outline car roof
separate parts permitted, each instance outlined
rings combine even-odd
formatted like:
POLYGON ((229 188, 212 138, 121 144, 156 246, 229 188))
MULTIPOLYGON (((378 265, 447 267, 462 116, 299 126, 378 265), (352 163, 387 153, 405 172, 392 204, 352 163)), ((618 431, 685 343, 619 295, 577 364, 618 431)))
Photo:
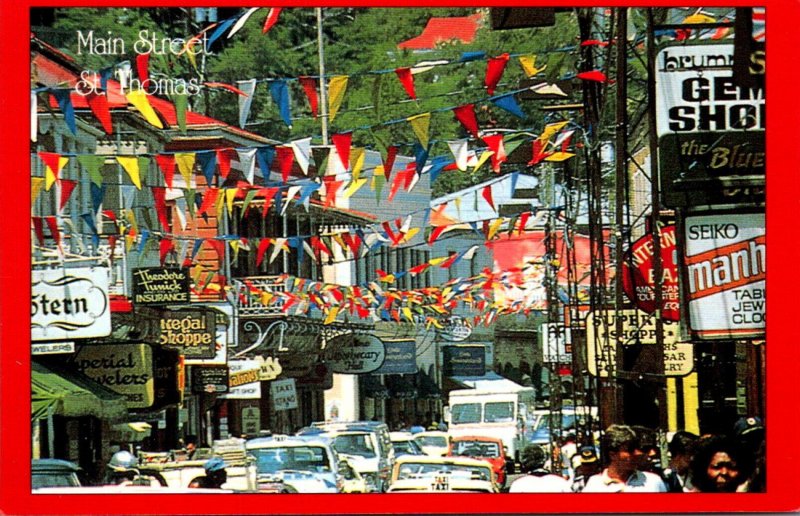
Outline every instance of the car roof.
POLYGON ((324 435, 315 434, 306 436, 302 435, 298 436, 277 436, 252 439, 246 443, 247 450, 254 449, 299 446, 315 446, 328 447, 329 443, 324 435))
POLYGON ((424 432, 419 432, 415 434, 413 434, 414 438, 422 436, 423 437, 427 436, 436 437, 436 436, 443 437, 452 437, 447 432, 441 431, 422 431, 424 432))
POLYGON ((491 467, 488 462, 482 460, 464 457, 448 456, 437 457, 425 455, 414 456, 404 455, 396 459, 396 466, 406 463, 444 464, 470 466, 491 467))
POLYGON ((497 437, 489 436, 468 436, 454 436, 450 439, 455 442, 458 441, 480 441, 496 443, 502 443, 502 439, 497 437))
POLYGON ((414 435, 409 432, 403 431, 394 431, 389 434, 391 442, 404 441, 413 440, 414 435))
POLYGON ((43 459, 32 459, 31 466, 32 471, 41 471, 64 470, 75 472, 79 472, 81 468, 75 464, 66 460, 50 458, 43 459))

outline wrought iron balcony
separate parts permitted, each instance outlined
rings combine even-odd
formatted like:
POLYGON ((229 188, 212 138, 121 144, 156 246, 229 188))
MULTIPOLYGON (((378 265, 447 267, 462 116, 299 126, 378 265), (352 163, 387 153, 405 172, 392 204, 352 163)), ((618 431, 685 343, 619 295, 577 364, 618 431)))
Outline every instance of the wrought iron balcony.
POLYGON ((237 278, 232 280, 238 312, 240 316, 268 316, 281 315, 284 302, 283 298, 266 303, 264 298, 277 293, 286 292, 286 280, 281 280, 279 276, 253 276, 244 278, 237 278))

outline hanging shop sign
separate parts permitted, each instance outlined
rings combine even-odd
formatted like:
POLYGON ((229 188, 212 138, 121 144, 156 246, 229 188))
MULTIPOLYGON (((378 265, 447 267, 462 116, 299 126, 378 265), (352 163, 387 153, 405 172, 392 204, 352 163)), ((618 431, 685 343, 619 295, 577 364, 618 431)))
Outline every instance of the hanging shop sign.
POLYGON ((484 346, 480 345, 448 345, 442 347, 443 369, 444 376, 484 376, 486 369, 486 351, 484 346))
POLYGON ((726 214, 686 217, 685 276, 689 306, 689 329, 698 338, 721 338, 764 337, 766 324, 766 242, 764 214, 726 214))
POLYGON ((329 365, 334 373, 347 374, 364 374, 374 372, 385 362, 386 351, 384 342, 376 336, 368 334, 344 334, 330 340, 327 344, 325 352, 325 360, 329 365))
POLYGON ((153 361, 153 348, 147 344, 138 344, 119 343, 119 344, 83 345, 75 354, 72 363, 78 370, 98 383, 125 396, 128 409, 150 408, 155 400, 155 385, 153 361))
MULTIPOLYGON (((616 322, 618 318, 622 319, 622 333, 619 337, 624 346, 633 345, 655 345, 657 341, 656 317, 639 310, 628 309, 617 311, 610 309, 605 311, 605 317, 599 312, 590 312, 586 319, 587 361, 587 369, 592 376, 607 377, 616 366, 617 340, 616 322)), ((692 343, 678 343, 679 333, 679 326, 676 322, 664 321, 662 326, 663 330, 665 376, 686 376, 692 371, 694 360, 692 343)))
POLYGON ((260 408, 256 406, 243 407, 241 414, 241 428, 243 433, 250 436, 257 435, 261 428, 261 415, 260 408))
POLYGON ((236 334, 236 325, 232 323, 233 319, 233 307, 228 304, 202 304, 201 311, 214 314, 214 329, 213 346, 214 352, 212 355, 209 350, 201 356, 186 356, 186 365, 227 365, 227 352, 232 340, 236 334))
POLYGON ((228 362, 229 372, 229 392, 223 396, 228 399, 260 399, 261 395, 261 385, 259 380, 260 368, 258 361, 254 360, 231 360, 228 362))
MULTIPOLYGON (((628 251, 622 266, 622 284, 624 292, 635 306, 646 313, 652 313, 656 311, 655 296, 655 279, 653 263, 654 251, 654 239, 652 234, 648 234, 634 242, 628 251)), ((675 262, 676 252, 676 237, 674 224, 661 228, 660 242, 662 270, 660 282, 662 286, 662 319, 670 321, 680 321, 678 269, 675 262)))
POLYGON ((272 381, 270 385, 270 393, 273 406, 275 411, 280 411, 294 409, 298 408, 297 394, 295 380, 290 378, 290 379, 272 381))
POLYGON ((539 337, 539 344, 543 351, 543 362, 548 363, 572 364, 572 341, 570 329, 561 324, 551 323, 541 325, 538 333, 539 337))
POLYGON ((442 321, 443 328, 436 330, 438 336, 444 340, 454 342, 460 342, 466 340, 472 333, 472 328, 467 323, 465 319, 459 316, 452 316, 442 321))
POLYGON ((416 355, 416 341, 413 339, 405 339, 401 340, 384 340, 385 350, 385 359, 382 365, 375 372, 375 374, 411 374, 417 372, 416 355))
POLYGON ((228 392, 229 388, 229 371, 228 366, 193 366, 191 370, 191 389, 194 394, 223 394, 228 392))
POLYGON ((31 349, 31 354, 34 355, 61 354, 70 354, 75 352, 75 342, 71 341, 61 341, 59 342, 33 343, 31 349))
POLYGON ((111 335, 111 316, 108 297, 109 279, 109 269, 100 267, 93 268, 80 268, 37 270, 32 270, 31 311, 31 341, 47 341, 102 337, 111 335))
POLYGON ((184 367, 177 350, 155 346, 151 346, 153 357, 154 401, 149 410, 161 409, 171 405, 177 405, 183 401, 184 381, 183 377, 184 367))
POLYGON ((162 346, 177 349, 184 357, 199 358, 213 358, 216 353, 216 317, 214 311, 188 310, 164 311, 161 316, 160 325, 161 332, 159 341, 162 346))
POLYGON ((276 379, 283 371, 282 367, 278 358, 257 356, 256 359, 259 365, 259 381, 270 381, 276 379))
POLYGON ((139 268, 132 270, 132 279, 133 303, 143 305, 158 305, 190 303, 189 289, 190 281, 189 269, 167 268, 139 268))
POLYGON ((657 97, 657 132, 659 140, 659 168, 661 175, 664 206, 675 207, 764 201, 766 104, 764 87, 738 87, 734 74, 734 44, 729 44, 668 45, 658 52, 656 81, 657 97))

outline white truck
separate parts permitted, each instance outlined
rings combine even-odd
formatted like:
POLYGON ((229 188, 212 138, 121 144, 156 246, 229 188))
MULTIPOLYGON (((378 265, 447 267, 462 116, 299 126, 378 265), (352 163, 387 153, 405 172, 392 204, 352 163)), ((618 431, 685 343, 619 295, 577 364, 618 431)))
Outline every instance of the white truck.
POLYGON ((518 462, 521 451, 525 445, 525 429, 529 427, 530 412, 534 405, 534 389, 517 385, 509 381, 493 386, 454 390, 449 393, 449 404, 445 411, 445 418, 448 424, 448 433, 453 436, 496 436, 503 440, 507 456, 518 462))

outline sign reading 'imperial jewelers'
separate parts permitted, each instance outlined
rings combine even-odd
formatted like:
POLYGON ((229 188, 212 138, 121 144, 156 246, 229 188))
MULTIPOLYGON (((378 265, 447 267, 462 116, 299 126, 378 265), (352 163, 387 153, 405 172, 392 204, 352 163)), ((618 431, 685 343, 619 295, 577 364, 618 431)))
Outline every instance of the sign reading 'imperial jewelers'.
POLYGON ((108 336, 111 332, 111 321, 108 297, 109 269, 98 267, 96 268, 80 268, 41 270, 32 270, 31 313, 31 341, 48 341, 100 337, 108 336))
POLYGON ((150 305, 157 305, 186 303, 190 302, 189 291, 189 269, 165 268, 140 268, 132 270, 133 280, 133 304, 150 305))

